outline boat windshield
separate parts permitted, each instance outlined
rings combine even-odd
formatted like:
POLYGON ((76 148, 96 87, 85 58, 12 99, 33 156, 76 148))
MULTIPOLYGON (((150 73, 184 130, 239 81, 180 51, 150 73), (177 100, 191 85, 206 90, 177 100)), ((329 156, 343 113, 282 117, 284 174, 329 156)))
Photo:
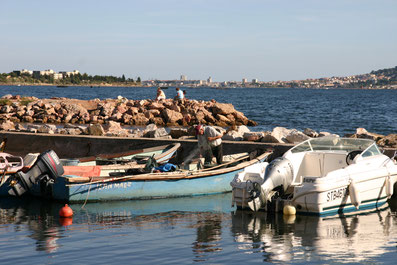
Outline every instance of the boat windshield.
POLYGON ((374 145, 377 150, 377 148, 373 140, 366 139, 348 138, 330 137, 321 137, 319 138, 313 138, 301 143, 289 150, 293 153, 305 152, 310 151, 325 151, 323 150, 340 151, 349 152, 355 150, 366 150, 369 146, 374 145))

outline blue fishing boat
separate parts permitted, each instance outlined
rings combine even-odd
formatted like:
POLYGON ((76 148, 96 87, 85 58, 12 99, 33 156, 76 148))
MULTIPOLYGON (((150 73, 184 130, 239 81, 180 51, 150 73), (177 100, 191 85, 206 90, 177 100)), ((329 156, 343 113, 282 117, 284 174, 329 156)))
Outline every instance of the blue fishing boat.
POLYGON ((256 155, 245 153, 230 157, 225 163, 209 168, 192 167, 186 164, 184 168, 175 168, 170 172, 162 172, 152 165, 155 159, 149 159, 145 164, 140 164, 135 161, 121 163, 101 165, 82 164, 75 166, 64 166, 53 150, 40 155, 35 163, 28 172, 15 174, 9 177, 0 190, 0 194, 6 192, 11 195, 18 196, 25 194, 29 194, 40 197, 69 202, 122 200, 163 198, 202 195, 222 193, 231 191, 230 182, 236 174, 246 167, 265 160, 271 153, 263 153, 256 155))

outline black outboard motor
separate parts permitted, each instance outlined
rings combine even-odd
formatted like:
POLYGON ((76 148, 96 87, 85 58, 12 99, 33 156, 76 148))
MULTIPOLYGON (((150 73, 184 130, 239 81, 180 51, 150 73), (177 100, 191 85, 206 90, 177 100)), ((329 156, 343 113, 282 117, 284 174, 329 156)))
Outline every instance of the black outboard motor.
POLYGON ((40 182, 40 187, 41 191, 47 193, 49 189, 57 178, 64 173, 63 167, 56 153, 52 150, 48 150, 39 155, 34 165, 26 173, 20 172, 15 173, 12 178, 15 183, 10 187, 13 187, 9 190, 9 194, 13 196, 20 196, 32 188, 33 185, 40 182))

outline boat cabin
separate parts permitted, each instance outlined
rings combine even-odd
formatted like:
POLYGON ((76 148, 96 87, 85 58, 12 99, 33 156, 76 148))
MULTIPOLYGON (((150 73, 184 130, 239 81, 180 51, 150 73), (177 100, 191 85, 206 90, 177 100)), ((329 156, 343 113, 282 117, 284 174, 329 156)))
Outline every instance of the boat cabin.
POLYGON ((320 138, 315 138, 302 142, 285 153, 283 157, 287 158, 292 163, 294 171, 294 184, 296 185, 302 183, 304 176, 317 177, 325 177, 329 172, 340 169, 368 158, 382 154, 374 141, 369 139, 346 138, 332 137, 322 137, 320 138))

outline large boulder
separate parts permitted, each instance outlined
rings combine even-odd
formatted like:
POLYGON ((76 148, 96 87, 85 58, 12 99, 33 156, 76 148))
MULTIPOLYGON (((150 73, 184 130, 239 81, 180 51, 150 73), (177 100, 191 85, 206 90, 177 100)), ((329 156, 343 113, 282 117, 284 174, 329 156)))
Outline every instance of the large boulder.
POLYGON ((244 141, 260 141, 261 139, 264 135, 264 133, 262 132, 247 132, 243 134, 244 141))
POLYGON ((315 138, 319 136, 319 133, 314 130, 309 128, 305 128, 303 132, 306 135, 312 138, 315 138))
POLYGON ((306 140, 310 138, 310 137, 305 134, 304 133, 299 131, 295 129, 293 129, 285 136, 285 140, 289 143, 299 143, 306 140))
POLYGON ((377 143, 379 146, 384 147, 397 148, 397 134, 390 134, 378 140, 377 143))
POLYGON ((219 114, 224 115, 231 114, 235 112, 237 112, 232 104, 224 103, 214 103, 211 108, 214 115, 219 114))
POLYGON ((115 104, 113 103, 108 102, 104 104, 101 104, 100 109, 101 112, 100 113, 101 116, 107 117, 111 116, 114 110, 115 106, 115 104))
POLYGON ((357 132, 349 137, 352 138, 359 138, 370 139, 376 141, 380 140, 381 138, 385 137, 384 135, 376 134, 377 133, 372 133, 368 132, 365 128, 357 128, 356 131, 357 132))
POLYGON ((247 126, 243 125, 236 127, 236 130, 232 130, 226 133, 222 138, 224 140, 238 141, 242 141, 244 138, 244 133, 246 133, 250 132, 249 128, 247 126))
POLYGON ((273 137, 271 132, 265 132, 264 136, 262 137, 261 142, 268 143, 281 143, 278 139, 274 137, 274 135, 273 137))
POLYGON ((87 109, 82 106, 78 104, 76 104, 64 102, 62 105, 62 106, 67 112, 68 113, 72 115, 72 116, 77 115, 82 115, 86 113, 88 114, 88 113, 87 109))
POLYGON ((58 128, 54 125, 49 124, 46 124, 39 126, 37 130, 38 133, 43 133, 54 134, 57 129, 58 128))
POLYGON ((129 134, 128 131, 122 128, 120 123, 112 121, 109 121, 108 123, 103 126, 106 133, 106 135, 113 136, 126 136, 129 134))
POLYGON ((331 136, 339 137, 339 135, 330 133, 331 132, 326 132, 323 131, 319 132, 319 133, 318 137, 322 137, 331 136))
POLYGON ((183 136, 189 136, 189 132, 187 128, 172 128, 169 133, 173 139, 177 139, 183 136))
POLYGON ((273 137, 280 143, 288 143, 288 142, 285 137, 289 134, 291 130, 283 127, 275 127, 272 132, 271 135, 273 137))
POLYGON ((140 126, 148 124, 149 120, 143 113, 138 113, 135 115, 133 115, 131 120, 132 120, 134 125, 142 125, 140 126))
POLYGON ((89 124, 86 130, 86 133, 89 135, 98 136, 102 136, 106 133, 105 132, 103 128, 100 124, 89 124))
POLYGON ((150 108, 150 110, 153 109, 160 110, 160 111, 164 109, 165 108, 163 104, 157 102, 153 102, 147 106, 149 110, 150 108))
POLYGON ((11 130, 15 130, 15 124, 12 122, 8 120, 4 121, 4 122, 0 124, 0 130, 10 131, 11 130))
POLYGON ((161 138, 165 136, 168 136, 168 133, 164 127, 160 127, 162 128, 158 128, 154 130, 146 132, 144 135, 144 137, 153 138, 161 138))
POLYGON ((177 123, 178 121, 182 121, 183 117, 183 115, 179 112, 177 112, 173 110, 168 109, 164 109, 162 112, 162 116, 164 117, 166 123, 177 123))

